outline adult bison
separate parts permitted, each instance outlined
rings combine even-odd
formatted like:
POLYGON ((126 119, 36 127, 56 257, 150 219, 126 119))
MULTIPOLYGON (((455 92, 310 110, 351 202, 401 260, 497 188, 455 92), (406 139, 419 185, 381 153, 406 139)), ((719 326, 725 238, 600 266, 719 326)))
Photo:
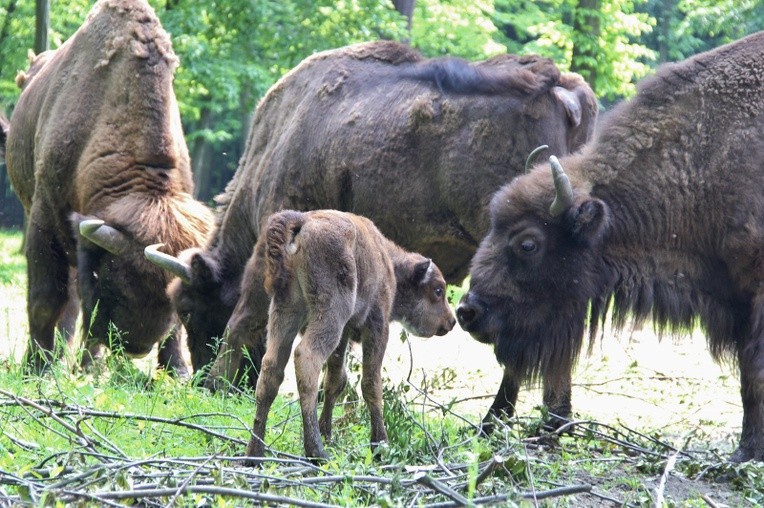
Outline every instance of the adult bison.
POLYGON ((162 241, 172 253, 204 243, 212 224, 211 212, 192 199, 192 178, 172 83, 177 60, 153 10, 143 0, 101 0, 95 5, 82 27, 58 49, 35 57, 28 73, 19 75, 18 84, 24 88, 11 119, 6 155, 9 177, 26 211, 28 224, 25 249, 28 267, 28 316, 31 335, 25 361, 28 368, 38 372, 54 357, 54 330, 69 300, 70 267, 77 267, 79 292, 83 313, 83 340, 90 352, 84 359, 99 355, 103 345, 114 341, 130 355, 144 355, 172 329, 172 335, 159 351, 159 363, 183 373, 185 367, 180 354, 175 314, 165 291, 171 277, 143 257, 143 246, 162 241))
MULTIPOLYGON (((205 366, 215 355, 212 338, 221 336, 239 298, 242 273, 266 217, 280 209, 308 210, 326 208, 348 211, 371 218, 385 235, 404 248, 432 258, 450 282, 461 281, 468 271, 468 264, 488 226, 486 207, 492 193, 522 170, 529 152, 544 143, 556 154, 577 150, 591 136, 598 109, 592 91, 577 74, 561 74, 550 60, 532 56, 503 55, 474 65, 458 59, 426 60, 407 45, 384 41, 355 45, 314 55, 290 72, 271 88, 255 112, 246 150, 238 170, 222 197, 218 227, 206 251, 185 254, 176 270, 190 281, 173 289, 177 311, 185 317, 194 368, 205 366)), ((240 311, 231 318, 229 345, 255 344, 265 327, 268 301, 261 284, 250 284, 253 293, 244 295, 240 311)), ((253 261, 249 278, 261 277, 253 261)))
POLYGON ((764 460, 764 172, 764 36, 762 32, 662 69, 641 84, 636 98, 618 107, 605 119, 594 141, 579 154, 555 159, 506 185, 491 199, 491 228, 472 261, 470 289, 456 311, 461 325, 479 341, 493 344, 499 362, 505 366, 505 376, 485 422, 495 415, 512 415, 521 382, 540 376, 544 383, 544 401, 552 412, 565 418, 571 413, 571 369, 582 344, 588 314, 592 339, 611 304, 616 327, 623 326, 627 316, 651 320, 663 332, 682 332, 699 323, 705 329, 713 356, 735 358, 739 366, 744 415, 741 442, 732 457, 734 461, 764 460))

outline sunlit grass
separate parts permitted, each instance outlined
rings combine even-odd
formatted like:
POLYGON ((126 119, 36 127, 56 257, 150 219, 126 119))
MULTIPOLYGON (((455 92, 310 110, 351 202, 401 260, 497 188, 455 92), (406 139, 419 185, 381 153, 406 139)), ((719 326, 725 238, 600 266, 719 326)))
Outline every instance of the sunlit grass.
MULTIPOLYGON (((345 506, 401 506, 491 498, 505 506, 602 506, 610 503, 652 507, 656 494, 655 486, 676 446, 682 448, 664 500, 664 506, 704 506, 703 491, 731 506, 764 504, 764 483, 758 463, 733 466, 725 462, 725 453, 703 447, 710 439, 697 424, 681 443, 659 430, 640 431, 618 423, 604 424, 582 418, 572 434, 535 436, 545 414, 521 399, 522 410, 513 427, 501 425, 490 439, 477 438, 475 425, 491 400, 481 402, 480 415, 462 413, 462 400, 476 395, 462 363, 413 376, 385 380, 384 405, 389 441, 375 457, 369 447, 369 418, 360 391, 358 357, 351 354, 348 400, 335 409, 334 441, 326 447, 330 459, 318 468, 299 460, 303 452, 302 426, 297 396, 284 386, 271 411, 266 439, 270 459, 259 470, 240 465, 249 436, 255 409, 254 394, 246 390, 235 395, 211 394, 189 382, 176 380, 146 363, 111 354, 91 374, 79 371, 75 354, 57 363, 43 376, 23 376, 18 360, 27 340, 25 267, 19 232, 0 232, 0 504, 27 506, 66 505, 76 501, 86 506, 102 506, 100 495, 136 492, 150 487, 171 492, 145 503, 181 506, 241 506, 247 504, 231 492, 252 496, 254 492, 278 498, 271 504, 287 504, 296 500, 345 506), (520 493, 546 491, 562 486, 590 486, 593 494, 569 494, 536 503, 520 500, 520 493), (433 487, 432 479, 457 493, 444 494, 433 487), (64 492, 78 492, 83 498, 59 498, 64 492), (213 493, 212 488, 228 489, 228 495, 213 493)), ((682 405, 694 411, 692 377, 678 377, 672 385, 681 384, 687 392, 680 401, 663 400, 662 391, 643 392, 641 377, 665 377, 633 363, 612 373, 613 361, 604 356, 591 370, 597 381, 575 387, 580 406, 588 395, 616 386, 616 396, 647 399, 660 398, 663 405, 682 405)), ((417 344, 414 350, 441 353, 438 338, 417 344)), ((449 288, 454 305, 468 286, 449 288)), ((492 360, 480 370, 498 369, 492 360)), ((541 398, 536 390, 527 399, 541 398)))

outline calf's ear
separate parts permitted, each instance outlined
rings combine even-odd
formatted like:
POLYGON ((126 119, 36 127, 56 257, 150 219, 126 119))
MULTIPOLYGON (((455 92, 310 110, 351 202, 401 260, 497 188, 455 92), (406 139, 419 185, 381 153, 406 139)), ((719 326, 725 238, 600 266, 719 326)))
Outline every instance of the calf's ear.
POLYGON ((432 261, 428 258, 415 264, 411 277, 412 282, 418 285, 425 284, 428 280, 430 276, 431 272, 430 268, 432 261))
POLYGON ((578 202, 568 210, 568 220, 571 233, 574 238, 580 243, 587 246, 594 246, 600 242, 609 224, 609 210, 606 204, 602 201, 595 198, 587 197, 578 202))

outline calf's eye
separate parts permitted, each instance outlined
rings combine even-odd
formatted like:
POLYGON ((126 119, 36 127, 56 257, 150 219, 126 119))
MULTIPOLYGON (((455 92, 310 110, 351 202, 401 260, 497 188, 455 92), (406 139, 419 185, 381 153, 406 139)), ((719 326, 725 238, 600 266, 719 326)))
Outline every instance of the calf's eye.
POLYGON ((439 299, 443 297, 444 292, 443 288, 439 287, 434 289, 436 290, 434 291, 437 298, 439 298, 439 299))

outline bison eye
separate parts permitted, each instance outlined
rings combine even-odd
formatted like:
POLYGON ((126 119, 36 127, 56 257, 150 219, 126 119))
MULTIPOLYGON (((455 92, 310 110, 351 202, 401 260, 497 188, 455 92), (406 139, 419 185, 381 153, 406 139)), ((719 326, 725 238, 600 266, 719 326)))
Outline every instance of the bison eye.
POLYGON ((438 299, 442 298, 444 291, 442 287, 438 287, 436 288, 435 289, 435 294, 438 299))
POLYGON ((537 245, 535 241, 529 239, 525 239, 520 245, 520 247, 524 253, 532 253, 536 251, 537 249, 537 245))

